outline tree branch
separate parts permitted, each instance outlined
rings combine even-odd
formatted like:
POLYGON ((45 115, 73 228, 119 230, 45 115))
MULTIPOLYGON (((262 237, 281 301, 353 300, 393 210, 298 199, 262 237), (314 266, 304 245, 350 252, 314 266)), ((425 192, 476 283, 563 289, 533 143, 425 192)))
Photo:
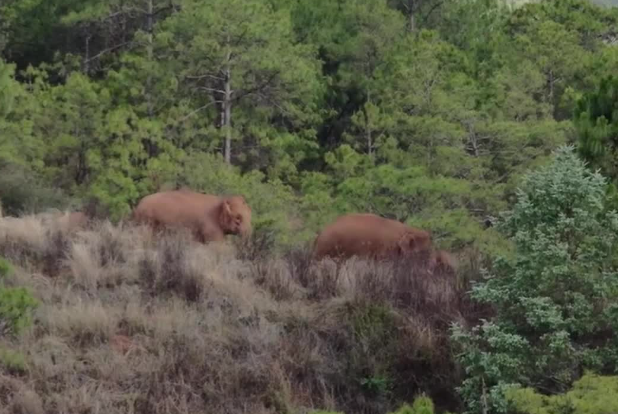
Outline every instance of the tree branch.
POLYGON ((214 104, 219 101, 211 101, 210 103, 203 105, 203 106, 196 109, 185 116, 178 120, 178 122, 183 122, 195 114, 205 109, 206 109, 214 104))
POLYGON ((88 63, 94 60, 99 58, 103 55, 110 52, 123 47, 132 43, 132 41, 127 41, 104 50, 93 56, 85 60, 84 63, 88 63))

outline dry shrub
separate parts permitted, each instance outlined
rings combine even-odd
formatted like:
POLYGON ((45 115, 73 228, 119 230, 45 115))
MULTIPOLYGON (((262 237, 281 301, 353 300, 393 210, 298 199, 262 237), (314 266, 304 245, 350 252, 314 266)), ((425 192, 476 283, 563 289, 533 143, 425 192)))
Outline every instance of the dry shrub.
POLYGON ((43 408, 42 400, 36 392, 28 389, 24 386, 15 396, 12 402, 11 407, 11 412, 15 414, 44 414, 45 412, 43 408))
POLYGON ((197 251, 202 247, 193 243, 190 235, 183 232, 179 232, 163 238, 157 242, 154 250, 144 252, 138 263, 140 279, 153 296, 170 292, 176 293, 187 300, 195 302, 203 298, 210 284, 206 274, 204 270, 209 269, 209 262, 197 251))
POLYGON ((436 396, 452 410, 458 407, 454 391, 458 371, 451 358, 447 332, 450 321, 478 317, 465 294, 468 285, 452 275, 432 274, 413 263, 384 264, 355 260, 339 265, 329 261, 312 263, 309 247, 296 248, 279 256, 271 252, 268 241, 230 248, 221 244, 204 245, 194 242, 185 231, 154 234, 141 227, 98 222, 93 228, 68 234, 39 217, 27 217, 0 221, 0 255, 8 253, 13 263, 23 266, 16 270, 12 283, 28 286, 42 303, 37 312, 35 326, 13 346, 25 355, 28 368, 11 386, 4 384, 0 371, 0 403, 15 410, 38 410, 37 395, 43 412, 74 414, 88 412, 158 414, 209 412, 248 413, 279 413, 318 408, 365 414, 388 413, 420 391, 436 396), (54 278, 50 278, 48 263, 55 254, 59 264, 54 278), (51 229, 65 237, 55 245, 51 229))

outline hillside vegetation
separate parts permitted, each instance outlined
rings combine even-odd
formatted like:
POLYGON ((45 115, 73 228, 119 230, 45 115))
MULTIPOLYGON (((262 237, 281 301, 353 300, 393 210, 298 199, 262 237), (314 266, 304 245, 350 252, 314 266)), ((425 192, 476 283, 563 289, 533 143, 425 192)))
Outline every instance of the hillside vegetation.
POLYGON ((613 386, 618 366, 617 314, 618 146, 618 10, 585 0, 547 0, 510 7, 502 0, 6 0, 0 3, 0 204, 0 413, 306 413, 316 410, 366 414, 451 412, 464 413, 530 413, 568 405, 569 413, 589 412, 597 388, 613 386), (365 211, 429 230, 436 247, 453 252, 460 264, 456 274, 433 274, 414 262, 380 264, 354 260, 342 267, 309 261, 310 247, 318 231, 339 215, 365 211), (156 191, 183 187, 206 193, 243 195, 253 211, 253 239, 201 246, 182 233, 157 236, 131 222, 129 214, 141 198, 156 191), (72 232, 54 211, 83 211, 95 219, 93 228, 72 232))

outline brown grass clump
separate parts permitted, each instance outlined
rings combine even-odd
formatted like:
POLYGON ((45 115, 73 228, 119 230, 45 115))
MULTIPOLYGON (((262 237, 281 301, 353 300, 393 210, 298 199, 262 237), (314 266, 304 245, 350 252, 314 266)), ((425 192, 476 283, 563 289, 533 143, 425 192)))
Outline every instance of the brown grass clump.
POLYGON ((270 254, 271 241, 266 234, 236 245, 195 243, 185 231, 158 236, 141 227, 98 222, 91 228, 68 232, 48 217, 28 216, 20 218, 0 218, 0 254, 19 266, 7 283, 27 286, 40 301, 32 328, 16 340, 0 342, 0 348, 12 349, 26 362, 18 372, 10 371, 0 358, 0 413, 79 413, 90 412, 151 414, 221 412, 234 413, 290 413, 317 408, 368 414, 389 412, 422 390, 437 398, 436 405, 457 408, 454 387, 458 381, 446 332, 451 321, 471 321, 480 311, 465 298, 466 283, 451 275, 433 274, 411 263, 382 264, 352 260, 339 267, 331 262, 311 263, 309 248, 301 248, 278 255, 270 254))

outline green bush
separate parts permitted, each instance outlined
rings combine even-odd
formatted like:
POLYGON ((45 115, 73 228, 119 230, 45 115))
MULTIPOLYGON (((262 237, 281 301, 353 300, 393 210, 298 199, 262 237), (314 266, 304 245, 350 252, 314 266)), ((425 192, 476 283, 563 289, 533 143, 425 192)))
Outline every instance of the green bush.
POLYGON ((618 276, 614 260, 618 243, 618 213, 606 209, 606 183, 603 177, 588 170, 569 146, 558 150, 553 163, 526 176, 513 210, 504 214, 497 228, 514 243, 516 250, 513 258, 498 258, 495 263, 495 272, 473 288, 472 297, 480 302, 491 305, 497 313, 493 320, 484 322, 469 332, 456 325, 452 337, 460 347, 459 360, 466 369, 467 377, 460 389, 470 413, 509 411, 504 394, 513 385, 533 386, 553 392, 563 392, 578 376, 582 369, 591 369, 597 372, 613 372, 616 368, 615 356, 618 352, 615 334, 618 323, 618 276))
POLYGON ((25 357, 22 353, 18 352, 8 349, 4 349, 0 348, 0 366, 4 368, 9 374, 22 374, 26 372, 26 361, 25 357))
POLYGON ((618 400, 616 396, 618 392, 618 376, 602 376, 588 373, 574 383, 572 389, 563 394, 548 396, 540 394, 531 388, 516 388, 509 390, 506 394, 507 399, 512 403, 518 413, 525 414, 613 414, 618 412, 618 400))
POLYGON ((68 197, 60 190, 46 185, 29 170, 15 164, 11 164, 3 163, 0 159, 0 193, 2 200, 2 214, 15 216, 24 213, 36 212, 51 208, 55 208, 62 209, 67 208, 70 204, 68 197))
POLYGON ((321 411, 313 411, 309 413, 311 414, 345 414, 342 412, 327 411, 323 411, 319 410, 321 411))
POLYGON ((6 259, 0 258, 0 281, 11 273, 12 269, 11 265, 10 264, 6 259))
POLYGON ((0 331, 5 334, 10 333, 18 334, 31 323, 31 312, 38 306, 38 302, 26 288, 0 288, 0 331))
POLYGON ((0 258, 0 334, 5 335, 11 333, 18 334, 31 323, 31 312, 38 306, 38 302, 26 288, 7 288, 1 285, 2 279, 8 276, 11 271, 11 265, 5 260, 0 258))
MULTIPOLYGON (((415 399, 411 407, 408 403, 405 404, 395 412, 388 414, 434 414, 435 411, 433 402, 430 398, 424 395, 422 395, 415 399)), ((340 412, 322 411, 313 411, 309 414, 344 414, 340 412)))
POLYGON ((404 404, 401 408, 392 414, 434 414, 434 405, 432 401, 429 397, 423 395, 417 398, 416 398, 412 406, 408 404, 404 404))

